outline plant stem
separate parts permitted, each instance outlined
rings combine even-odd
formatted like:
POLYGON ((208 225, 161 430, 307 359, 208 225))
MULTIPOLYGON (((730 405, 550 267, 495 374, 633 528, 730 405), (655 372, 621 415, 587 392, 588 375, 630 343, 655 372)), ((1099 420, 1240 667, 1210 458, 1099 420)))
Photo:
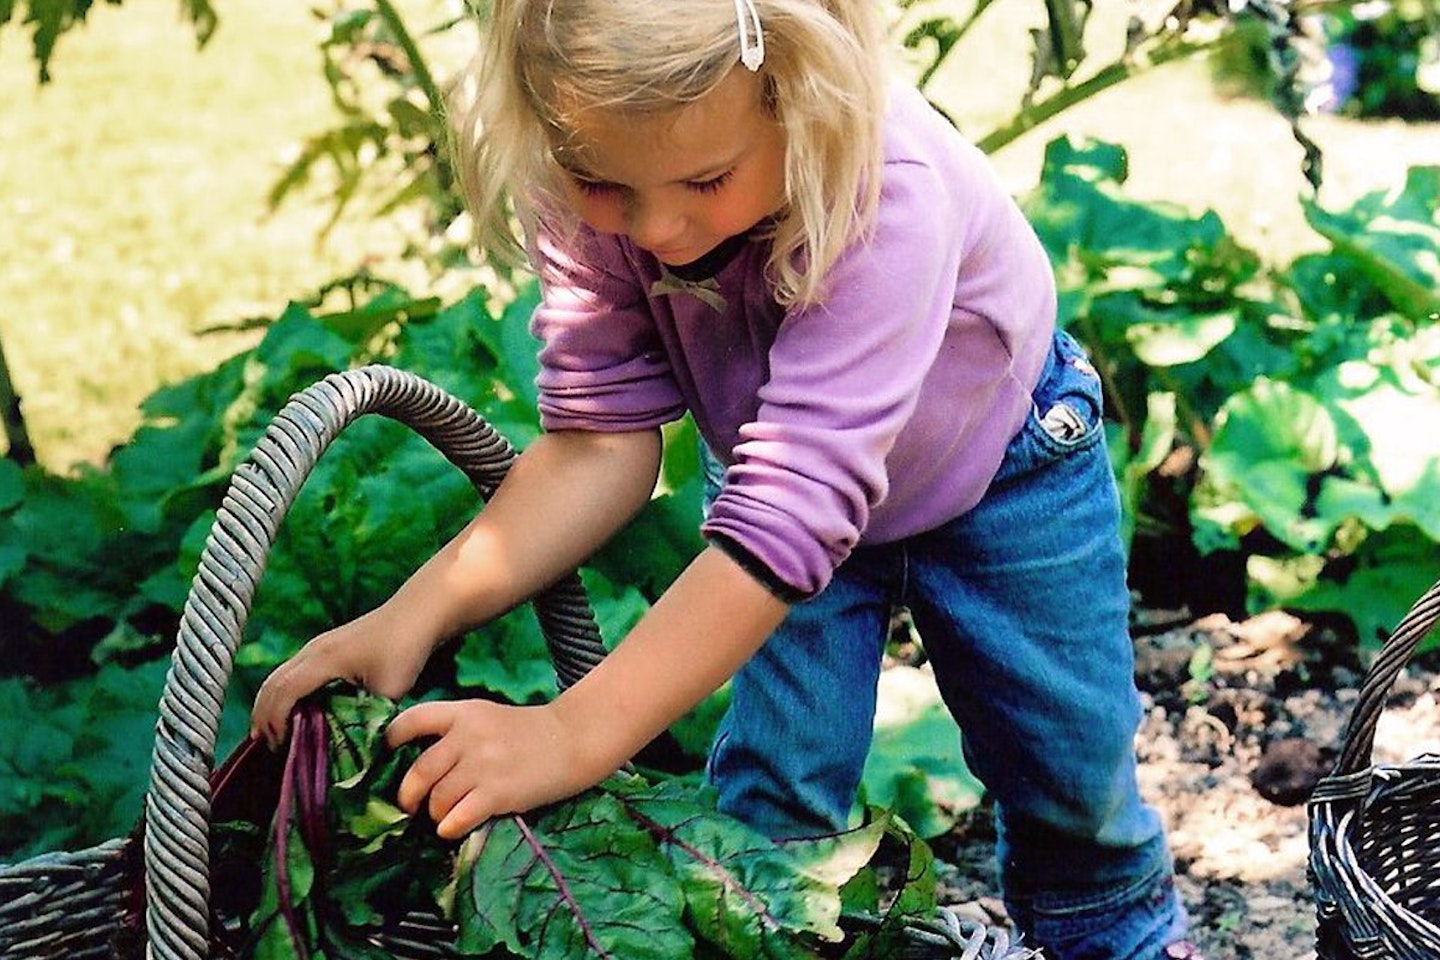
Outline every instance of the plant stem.
POLYGON ((917 88, 924 91, 933 77, 981 16, 996 0, 978 0, 975 7, 965 21, 957 27, 949 44, 940 50, 935 60, 928 65, 916 82, 917 88))
POLYGON ((3 351, 0 346, 0 421, 8 447, 7 457, 22 467, 33 465, 35 461, 35 452, 26 427, 20 398, 13 385, 3 351))
POLYGON ((987 134, 976 143, 984 153, 992 154, 1030 130, 1054 116, 1145 70, 1187 57, 1213 46, 1216 41, 1211 40, 1197 43, 1180 41, 1162 45, 1142 60, 1131 57, 1125 57, 1103 68, 1081 83, 1065 86, 1048 98, 1025 108, 1008 124, 987 134))
POLYGON ((437 130, 443 130, 445 121, 444 101, 425 60, 399 13, 389 0, 375 0, 377 11, 392 31, 396 41, 405 52, 414 74, 416 82, 426 97, 430 113, 437 126, 437 130))
POLYGON ((1209 425, 1185 393, 1182 386, 1165 367, 1152 367, 1151 372, 1164 388, 1175 396, 1178 414, 1189 422, 1192 439, 1198 451, 1204 452, 1210 447, 1213 434, 1209 425))

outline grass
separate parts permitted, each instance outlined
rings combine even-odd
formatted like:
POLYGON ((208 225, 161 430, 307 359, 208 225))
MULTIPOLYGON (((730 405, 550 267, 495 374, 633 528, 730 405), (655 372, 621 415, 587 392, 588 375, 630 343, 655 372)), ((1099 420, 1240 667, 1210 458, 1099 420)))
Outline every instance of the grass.
MULTIPOLYGON (((397 240, 385 223, 345 222, 322 248, 315 240, 325 209, 293 205, 267 218, 263 200, 287 150, 331 119, 327 92, 320 76, 316 26, 304 6, 281 0, 254 0, 221 7, 221 27, 203 52, 172 1, 132 0, 124 6, 96 5, 85 28, 61 40, 51 86, 37 88, 27 37, 10 26, 0 36, 0 334, 41 461, 54 470, 101 458, 138 423, 137 403, 155 387, 211 366, 250 341, 244 335, 202 335, 203 329, 254 315, 270 316, 334 276, 393 256, 397 240)), ((1299 154, 1285 125, 1266 105, 1217 95, 1204 64, 1183 62, 1117 87, 1031 132, 995 155, 1002 179, 1017 194, 1034 185, 1045 142, 1062 133, 1119 141, 1131 150, 1131 193, 1218 211, 1237 235, 1280 262, 1319 244, 1300 214, 1299 154)), ((1028 73, 1029 29, 1043 19, 1043 3, 1012 1, 996 5, 931 88, 973 137, 998 124, 1014 108, 1028 73)), ((1322 201, 1342 206, 1361 193, 1398 183, 1407 165, 1437 161, 1435 128, 1316 119, 1308 128, 1326 149, 1329 174, 1322 201)), ((1097 12, 1094 35, 1119 38, 1130 5, 1112 4, 1097 12)), ((414 0, 418 25, 438 0, 414 0)))
POLYGON ((137 403, 157 386, 205 368, 242 346, 243 338, 199 334, 206 327, 257 314, 274 315, 283 305, 385 248, 384 225, 341 230, 326 249, 314 243, 323 210, 296 208, 266 218, 264 198, 286 149, 329 118, 329 99, 320 78, 315 28, 303 5, 267 0, 226 6, 221 27, 208 48, 197 52, 194 34, 178 17, 178 4, 149 2, 94 7, 87 27, 61 39, 51 85, 38 88, 26 36, 11 28, 0 36, 0 224, 0 334, 40 459, 53 469, 100 458, 138 422, 137 403))

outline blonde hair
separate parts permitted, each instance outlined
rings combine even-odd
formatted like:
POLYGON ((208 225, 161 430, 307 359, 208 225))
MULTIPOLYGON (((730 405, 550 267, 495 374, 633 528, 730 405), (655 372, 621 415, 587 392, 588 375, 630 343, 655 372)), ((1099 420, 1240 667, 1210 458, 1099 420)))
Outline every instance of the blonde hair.
MULTIPOLYGON (((513 230, 507 199, 530 236, 539 210, 568 216, 560 170, 551 153, 552 138, 568 135, 570 121, 580 111, 594 108, 649 115, 679 109, 713 91, 737 65, 740 49, 735 3, 723 0, 494 0, 486 41, 472 66, 453 88, 451 110, 458 176, 483 250, 508 262, 519 262, 525 253, 513 230)), ((760 70, 766 102, 786 135, 785 202, 774 226, 768 272, 777 301, 785 305, 816 302, 822 294, 824 277, 848 246, 864 237, 873 223, 880 193, 881 127, 886 85, 881 27, 872 0, 753 0, 764 31, 766 58, 760 70)))

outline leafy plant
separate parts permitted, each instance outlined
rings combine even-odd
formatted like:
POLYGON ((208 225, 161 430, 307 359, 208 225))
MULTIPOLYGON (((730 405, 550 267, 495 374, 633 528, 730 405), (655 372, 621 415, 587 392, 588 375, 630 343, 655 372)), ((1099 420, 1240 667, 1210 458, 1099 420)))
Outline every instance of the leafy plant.
MULTIPOLYGON (((1159 16, 1137 12, 1126 20, 1122 53, 1110 62, 1096 63, 1086 50, 1092 0, 1045 0, 1046 25, 1031 32, 1034 43, 1030 81, 1011 117, 997 128, 977 137, 976 144, 990 154, 1042 123, 1104 91, 1162 65, 1226 50, 1237 36, 1263 38, 1262 54, 1254 67, 1268 77, 1267 92, 1278 112, 1290 122, 1292 133, 1305 152, 1304 169, 1313 184, 1320 183, 1320 151, 1298 125, 1305 108, 1305 84, 1300 72, 1304 36, 1302 24, 1291 12, 1290 5, 1274 0, 1252 0, 1230 4, 1181 2, 1159 10, 1159 16)), ((914 55, 918 85, 923 91, 996 0, 977 0, 962 19, 953 14, 950 0, 897 0, 903 46, 914 55)))
MULTIPOLYGON (((382 739, 396 704, 332 686, 322 706, 312 700, 299 710, 269 838, 259 900, 248 921, 242 954, 270 960, 331 955, 384 957, 381 933, 387 924, 410 912, 447 915, 456 926, 459 946, 468 956, 542 958, 585 956, 674 959, 696 956, 816 958, 822 945, 841 941, 844 904, 876 908, 879 900, 856 889, 844 897, 841 890, 870 864, 886 837, 909 848, 909 865, 881 931, 934 911, 934 882, 928 852, 901 824, 881 814, 853 831, 810 840, 773 843, 716 811, 706 791, 686 779, 654 782, 623 773, 577 798, 529 814, 495 818, 457 846, 436 839, 427 821, 404 814, 391 800, 418 747, 389 752, 382 739)), ((232 824, 219 831, 219 860, 229 858, 225 837, 246 844, 253 831, 232 824)))
MULTIPOLYGON (((324 74, 338 118, 337 125, 309 137, 268 194, 272 210, 318 175, 325 173, 332 211, 320 234, 326 235, 366 186, 379 186, 381 193, 370 215, 383 217, 405 206, 420 210, 425 221, 414 252, 440 263, 458 263, 464 259, 463 247, 444 238, 463 210, 461 200, 454 188, 442 91, 409 26, 391 0, 375 0, 365 4, 334 3, 328 16, 316 11, 327 28, 320 46, 324 74)), ((454 29, 466 18, 461 11, 425 32, 433 35, 454 29)))
MULTIPOLYGON (((37 67, 39 82, 44 83, 51 81, 50 65, 59 37, 84 22, 94 4, 94 0, 0 0, 0 28, 16 18, 31 28, 33 52, 37 67)), ((199 43, 204 46, 218 25, 218 18, 209 0, 180 0, 181 11, 194 25, 199 43)), ((112 5, 119 5, 122 0, 105 0, 112 5)))
MULTIPOLYGON (((526 327, 536 294, 527 290, 497 317, 489 314, 487 292, 478 289, 448 307, 384 286, 372 297, 327 313, 325 301, 292 305, 270 324, 261 343, 212 372, 159 391, 144 404, 146 422, 106 466, 63 477, 0 459, 0 637, 5 648, 13 730, 53 730, 60 762, 109 748, 126 757, 133 778, 122 792, 118 781, 47 776, 42 756, 16 743, 5 770, 10 799, 0 807, 0 850, 94 843, 113 836, 116 824, 135 817, 151 737, 123 738, 104 712, 114 706, 95 696, 97 669, 108 685, 136 673, 152 679, 174 633, 200 550, 229 476, 291 393, 337 370, 379 358, 420 374, 474 403, 500 431, 522 447, 538 433, 533 397, 534 345, 526 327), (112 815, 71 818, 52 802, 61 794, 74 803, 102 788, 112 815), (114 735, 107 748, 84 740, 114 735)), ((478 502, 471 486, 420 438, 397 424, 372 417, 349 428, 319 463, 284 524, 253 607, 231 691, 244 705, 263 674, 314 634, 377 605, 476 511, 478 502)), ((692 452, 665 467, 671 491, 657 498, 636 522, 627 544, 597 558, 586 578, 601 625, 612 639, 623 634, 698 547, 698 489, 692 452)), ((552 694, 554 681, 532 614, 523 610, 459 640, 452 656, 437 655, 429 680, 451 690, 481 690, 516 703, 552 694)), ((699 730, 678 737, 692 752, 704 750, 715 712, 708 708, 699 730)), ((149 711, 159 690, 147 688, 149 711)), ((694 443, 682 430, 676 442, 694 443)))
POLYGON ((1429 581, 1419 552, 1440 537, 1435 512, 1440 448, 1407 426, 1435 418, 1440 276, 1440 169, 1416 168, 1400 190, 1367 196, 1342 213, 1307 204, 1307 215, 1333 251, 1302 257, 1284 269, 1268 268, 1231 238, 1217 217, 1124 197, 1125 155, 1115 146, 1058 141, 1050 146, 1041 185, 1024 206, 1056 265, 1061 319, 1091 347, 1115 424, 1112 447, 1134 537, 1185 537, 1201 555, 1227 550, 1246 557, 1254 607, 1280 603, 1302 609, 1338 611, 1352 617, 1364 642, 1377 641, 1429 581), (1167 478, 1159 476, 1161 466, 1185 449, 1188 469, 1167 478))

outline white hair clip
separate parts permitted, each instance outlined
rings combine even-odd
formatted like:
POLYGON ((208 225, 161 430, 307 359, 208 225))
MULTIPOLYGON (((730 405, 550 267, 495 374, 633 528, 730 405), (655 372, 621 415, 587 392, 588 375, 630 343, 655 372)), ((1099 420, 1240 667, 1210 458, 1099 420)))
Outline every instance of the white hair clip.
POLYGON ((764 61, 765 49, 761 20, 753 0, 734 0, 736 12, 740 44, 740 62, 752 72, 758 71, 764 61))

